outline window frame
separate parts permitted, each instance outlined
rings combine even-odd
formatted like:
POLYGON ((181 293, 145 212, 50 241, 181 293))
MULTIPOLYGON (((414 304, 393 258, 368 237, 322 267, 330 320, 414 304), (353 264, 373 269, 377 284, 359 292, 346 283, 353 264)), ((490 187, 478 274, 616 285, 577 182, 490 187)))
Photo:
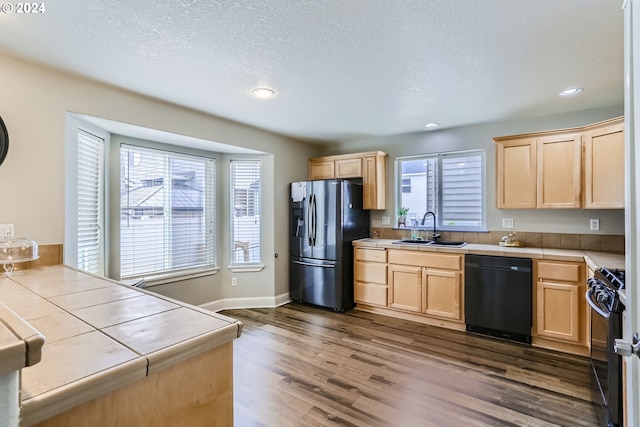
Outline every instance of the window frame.
MULTIPOLYGON (((487 231, 486 224, 487 224, 486 209, 487 200, 486 181, 486 149, 472 149, 465 150, 398 157, 395 160, 395 205, 400 208, 402 201, 403 191, 401 162, 405 161, 425 159, 425 162, 431 159, 436 159, 436 193, 435 197, 436 209, 436 226, 438 231, 481 232, 487 231), (473 226, 455 225, 451 226, 443 224, 442 215, 443 196, 442 177, 443 171, 442 164, 443 158, 462 157, 474 156, 475 155, 479 156, 481 164, 481 180, 480 184, 481 192, 481 212, 482 218, 480 226, 473 226)), ((419 229, 432 229, 431 220, 423 226, 420 223, 423 218, 416 218, 419 229)), ((396 219, 395 223, 397 224, 397 208, 395 212, 396 219)), ((411 228, 411 224, 407 223, 407 228, 411 228)))

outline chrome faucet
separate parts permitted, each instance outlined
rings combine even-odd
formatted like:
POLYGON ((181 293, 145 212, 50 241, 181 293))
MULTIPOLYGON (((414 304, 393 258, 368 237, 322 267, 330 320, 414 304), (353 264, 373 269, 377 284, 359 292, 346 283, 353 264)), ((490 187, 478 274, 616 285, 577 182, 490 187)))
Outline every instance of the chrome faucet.
POLYGON ((424 215, 421 222, 421 226, 425 224, 426 217, 431 214, 433 217, 433 232, 431 240, 435 242, 436 241, 441 237, 438 233, 437 235, 436 224, 436 216, 434 212, 430 211, 429 211, 424 214, 424 215))

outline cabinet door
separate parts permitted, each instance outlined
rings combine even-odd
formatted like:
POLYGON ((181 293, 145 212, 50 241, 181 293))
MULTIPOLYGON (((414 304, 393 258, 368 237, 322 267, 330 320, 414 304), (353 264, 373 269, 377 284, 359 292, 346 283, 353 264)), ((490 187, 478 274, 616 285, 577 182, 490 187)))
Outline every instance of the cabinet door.
POLYGON ((451 271, 431 269, 423 269, 423 281, 425 284, 425 291, 423 297, 424 314, 454 320, 461 320, 461 273, 455 271, 451 271))
POLYGON ((585 177, 585 193, 584 208, 624 208, 624 124, 621 122, 616 124, 587 131, 584 135, 585 151, 584 165, 585 177))
POLYGON ((419 267, 392 265, 388 265, 388 272, 389 298, 389 307, 414 312, 422 312, 422 269, 419 267))
POLYGON ((579 343, 581 340, 580 325, 580 294, 582 287, 574 283, 566 283, 543 281, 536 282, 536 301, 537 305, 536 312, 536 335, 542 337, 550 338, 564 341, 572 343, 579 343))
POLYGON ((536 208, 536 192, 537 184, 536 175, 537 171, 536 162, 536 147, 534 138, 525 138, 521 139, 501 142, 497 145, 497 194, 496 204, 498 209, 536 208))
POLYGON ((340 159, 335 160, 335 178, 343 178, 362 177, 363 174, 362 169, 362 157, 359 156, 354 158, 340 159))
POLYGON ((386 209, 386 154, 366 155, 363 160, 364 164, 363 171, 363 205, 364 209, 368 209, 379 210, 386 209))
POLYGON ((312 161, 309 161, 309 180, 331 179, 335 178, 335 164, 334 160, 316 160, 312 161))
POLYGON ((582 146, 580 133, 568 133, 566 134, 552 135, 537 139, 537 208, 581 208, 581 162, 582 146))

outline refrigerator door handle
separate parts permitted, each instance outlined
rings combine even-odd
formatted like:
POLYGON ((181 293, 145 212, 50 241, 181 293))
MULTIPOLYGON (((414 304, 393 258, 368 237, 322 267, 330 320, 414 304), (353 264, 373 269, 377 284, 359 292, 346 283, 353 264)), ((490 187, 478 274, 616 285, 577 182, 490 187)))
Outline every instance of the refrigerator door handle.
POLYGON ((316 245, 317 231, 317 199, 315 194, 314 193, 313 204, 313 243, 314 247, 316 245))
POLYGON ((301 265, 314 267, 329 268, 334 268, 336 267, 335 264, 328 265, 326 264, 315 264, 298 261, 292 260, 292 264, 293 263, 301 265))
POLYGON ((310 194, 308 203, 307 212, 307 230, 308 242, 309 246, 313 246, 313 237, 312 233, 313 223, 313 212, 312 208, 313 202, 313 194, 310 194))

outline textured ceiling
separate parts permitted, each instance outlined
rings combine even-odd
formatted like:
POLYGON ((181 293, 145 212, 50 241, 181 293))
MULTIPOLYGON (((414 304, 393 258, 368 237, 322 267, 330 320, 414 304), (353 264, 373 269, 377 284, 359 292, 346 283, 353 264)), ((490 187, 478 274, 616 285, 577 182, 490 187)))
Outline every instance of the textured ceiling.
POLYGON ((623 103, 623 15, 620 1, 604 0, 253 0, 236 1, 194 0, 59 0, 45 3, 46 12, 40 15, 0 14, 0 54, 30 60, 194 109, 302 139, 332 141, 367 138, 373 136, 422 131, 426 122, 438 122, 443 127, 564 112, 623 103), (276 96, 267 100, 253 98, 250 91, 259 85, 275 89, 276 96), (569 86, 585 87, 582 95, 560 98, 557 92, 569 86))

